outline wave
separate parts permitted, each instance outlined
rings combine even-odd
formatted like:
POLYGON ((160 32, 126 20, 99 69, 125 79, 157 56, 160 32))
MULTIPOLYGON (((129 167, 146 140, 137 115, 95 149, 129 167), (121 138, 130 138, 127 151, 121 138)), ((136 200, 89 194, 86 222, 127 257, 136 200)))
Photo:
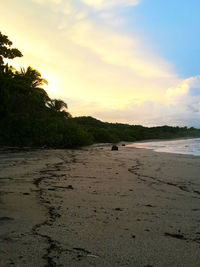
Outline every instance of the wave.
POLYGON ((161 141, 141 142, 136 142, 132 144, 128 145, 128 147, 133 147, 140 148, 151 149, 157 152, 162 152, 173 153, 191 155, 200 156, 200 138, 194 138, 192 139, 188 139, 161 141))

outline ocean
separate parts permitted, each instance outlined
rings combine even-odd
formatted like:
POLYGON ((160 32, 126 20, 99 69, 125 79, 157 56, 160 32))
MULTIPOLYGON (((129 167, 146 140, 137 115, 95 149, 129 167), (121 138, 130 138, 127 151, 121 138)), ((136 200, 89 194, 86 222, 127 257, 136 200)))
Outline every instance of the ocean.
POLYGON ((182 139, 166 141, 160 141, 136 142, 127 146, 131 147, 142 148, 148 149, 151 149, 157 152, 161 152, 174 153, 191 155, 200 156, 200 138, 194 138, 192 139, 182 139))

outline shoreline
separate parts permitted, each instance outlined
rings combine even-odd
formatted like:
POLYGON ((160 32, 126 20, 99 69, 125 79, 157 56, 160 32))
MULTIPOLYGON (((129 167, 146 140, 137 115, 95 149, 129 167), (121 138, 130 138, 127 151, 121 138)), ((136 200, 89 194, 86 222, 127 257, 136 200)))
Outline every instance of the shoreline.
MULTIPOLYGON (((199 153, 195 151, 188 151, 186 148, 184 151, 184 147, 178 147, 178 142, 176 145, 174 150, 172 144, 175 143, 177 142, 175 141, 181 141, 179 142, 186 141, 195 139, 199 139, 200 141, 200 138, 188 138, 186 139, 160 140, 153 141, 155 140, 148 141, 145 141, 137 142, 127 145, 127 147, 141 149, 145 149, 160 153, 165 153, 181 155, 188 155, 198 157, 200 157, 200 153, 199 153), (160 146, 157 146, 155 145, 160 144, 160 146), (154 147, 153 145, 154 143, 154 147), (171 148, 170 146, 171 144, 171 148)), ((189 145, 186 146, 189 147, 189 145)))
POLYGON ((199 139, 200 137, 180 137, 178 138, 164 139, 146 139, 144 140, 131 142, 131 143, 135 143, 150 142, 155 142, 164 141, 162 142, 167 141, 173 141, 182 140, 195 139, 199 139))
POLYGON ((56 147, 49 147, 43 146, 39 147, 23 146, 0 146, 0 151, 10 151, 14 150, 18 151, 23 150, 27 151, 30 150, 74 150, 81 149, 85 147, 98 147, 111 146, 112 144, 116 144, 120 146, 123 144, 127 145, 137 143, 150 142, 169 141, 183 140, 194 139, 200 139, 200 137, 178 137, 180 138, 164 139, 147 139, 135 141, 122 141, 115 143, 96 143, 89 145, 77 147, 68 148, 56 147))
POLYGON ((148 266, 191 266, 198 267, 200 260, 200 237, 199 216, 200 182, 198 178, 200 170, 198 157, 186 155, 159 153, 149 150, 119 146, 119 151, 112 151, 110 146, 91 147, 73 150, 45 150, 8 152, 0 150, 0 215, 0 239, 1 243, 0 254, 0 266, 7 266, 13 264, 18 267, 33 266, 41 267, 46 266, 137 266, 141 267, 148 266))

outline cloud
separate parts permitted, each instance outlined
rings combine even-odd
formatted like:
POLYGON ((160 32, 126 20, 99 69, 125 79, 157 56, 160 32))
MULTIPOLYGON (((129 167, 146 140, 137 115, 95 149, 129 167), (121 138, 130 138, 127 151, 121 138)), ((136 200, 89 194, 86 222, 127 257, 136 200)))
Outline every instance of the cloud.
POLYGON ((116 7, 124 7, 133 6, 137 5, 140 1, 141 0, 82 0, 84 3, 93 7, 100 10, 102 9, 106 9, 116 7))
POLYGON ((175 103, 180 100, 183 96, 188 95, 186 96, 192 95, 191 93, 195 88, 196 93, 199 88, 200 91, 200 75, 199 75, 185 79, 178 83, 176 87, 169 88, 166 93, 167 101, 171 103, 175 103))
POLYGON ((149 126, 169 125, 176 126, 194 126, 200 128, 200 76, 195 76, 183 80, 176 85, 167 90, 163 103, 156 101, 144 101, 138 104, 136 100, 121 108, 103 108, 97 105, 94 108, 93 104, 87 104, 85 108, 86 110, 90 110, 90 114, 95 117, 108 121, 135 124, 139 124, 149 126), (195 90, 195 94, 193 93, 195 90))
POLYGON ((45 3, 47 1, 45 0, 33 0, 31 1, 41 5, 45 3))
MULTIPOLYGON (((14 60, 15 64, 25 66, 29 64, 40 71, 49 82, 49 87, 46 88, 50 96, 64 99, 69 105, 70 112, 74 115, 90 115, 106 121, 126 122, 131 124, 158 125, 166 124, 177 125, 192 125, 197 126, 200 116, 200 76, 192 77, 181 80, 171 65, 148 47, 148 43, 141 40, 139 36, 121 32, 118 27, 111 27, 95 17, 96 11, 78 1, 34 0, 38 5, 33 4, 33 0, 29 0, 29 4, 25 7, 25 0, 20 1, 14 0, 11 2, 2 2, 2 14, 0 18, 2 29, 23 53, 25 57, 14 60), (22 8, 27 8, 22 17, 21 13, 22 8), (35 20, 35 12, 37 12, 37 20, 35 20)), ((100 1, 98 6, 105 7, 107 2, 112 3, 112 7, 125 5, 135 3, 123 0, 125 1, 100 1)), ((108 20, 112 20, 112 8, 107 12, 108 20)))
POLYGON ((48 78, 50 87, 49 91, 50 95, 55 95, 56 91, 60 93, 60 98, 80 98, 82 102, 98 102, 102 109, 113 108, 121 108, 125 107, 137 99, 137 104, 148 100, 161 101, 166 90, 177 81, 176 75, 171 68, 169 64, 147 49, 146 45, 141 42, 137 36, 129 36, 119 32, 117 34, 114 30, 99 24, 92 18, 86 17, 87 10, 78 8, 69 1, 66 7, 64 0, 62 5, 58 5, 59 9, 46 9, 46 16, 43 15, 44 7, 35 7, 38 13, 39 20, 35 21, 35 14, 30 11, 25 13, 24 18, 20 14, 20 6, 17 2, 15 7, 10 6, 10 13, 6 15, 6 19, 0 17, 0 22, 5 20, 4 26, 9 36, 12 33, 14 43, 22 50, 24 57, 13 61, 23 65, 30 64, 41 71, 44 76, 48 78), (28 28, 25 21, 29 20, 28 28), (15 23, 13 23, 12 17, 15 17, 15 23), (12 27, 16 27, 14 33, 12 27), (54 90, 52 85, 56 85, 54 90), (18 12, 14 11, 17 7, 18 12), (68 14, 66 17, 66 9, 68 14))
POLYGON ((46 4, 53 4, 58 5, 62 3, 62 0, 33 0, 31 1, 41 5, 46 4))
POLYGON ((119 34, 109 31, 105 29, 100 29, 89 21, 84 21, 80 22, 73 25, 71 31, 71 40, 82 47, 86 47, 99 56, 101 60, 107 63, 122 67, 126 67, 132 70, 135 74, 143 77, 158 78, 169 78, 173 76, 168 63, 155 56, 141 43, 137 37, 130 37, 123 34, 119 34))

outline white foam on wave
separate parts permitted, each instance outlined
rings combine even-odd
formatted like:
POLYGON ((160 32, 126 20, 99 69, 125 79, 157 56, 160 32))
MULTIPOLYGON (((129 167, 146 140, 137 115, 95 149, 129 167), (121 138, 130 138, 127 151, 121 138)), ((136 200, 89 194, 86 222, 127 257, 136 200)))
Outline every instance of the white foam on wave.
POLYGON ((128 147, 133 147, 140 148, 151 149, 158 152, 164 152, 171 153, 184 154, 191 155, 200 156, 200 138, 195 138, 191 139, 187 139, 162 141, 140 142, 136 142, 132 144, 128 145, 128 147))

